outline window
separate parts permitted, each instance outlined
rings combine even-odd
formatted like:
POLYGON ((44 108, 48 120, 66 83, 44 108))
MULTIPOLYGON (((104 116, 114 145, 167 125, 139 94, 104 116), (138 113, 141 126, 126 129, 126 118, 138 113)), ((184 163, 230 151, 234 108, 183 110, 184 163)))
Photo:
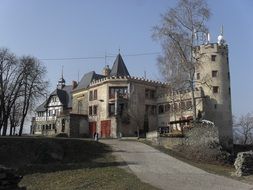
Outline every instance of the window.
POLYGON ((94 95, 93 100, 97 100, 97 90, 94 90, 94 95))
POLYGON ((145 89, 145 98, 149 98, 149 90, 147 89, 145 89))
POLYGON ((228 80, 230 80, 230 72, 228 72, 228 80))
POLYGON ((213 93, 218 93, 219 91, 219 87, 217 86, 213 86, 213 93))
POLYGON ((178 110, 178 106, 177 103, 174 103, 174 111, 177 111, 178 110))
POLYGON ((61 132, 65 132, 65 119, 62 119, 62 127, 61 132))
POLYGON ((229 95, 231 95, 231 88, 229 86, 229 95))
POLYGON ((170 110, 170 104, 165 104, 165 112, 169 112, 170 110))
POLYGON ((92 115, 92 106, 89 106, 89 115, 92 115))
POLYGON ((115 94, 117 91, 118 96, 121 97, 125 97, 123 96, 127 95, 127 87, 110 87, 109 90, 109 98, 111 99, 115 98, 115 94))
POLYGON ((217 104, 214 104, 214 109, 217 109, 217 104))
POLYGON ((155 90, 147 89, 145 89, 145 98, 148 99, 154 99, 155 97, 155 90))
POLYGON ((191 109, 192 107, 192 101, 187 101, 186 104, 186 109, 191 109))
POLYGON ((123 114, 124 108, 127 106, 123 103, 120 103, 118 106, 118 114, 121 115, 123 114))
POLYGON ((115 104, 109 104, 109 116, 111 116, 115 114, 115 104))
POLYGON ((89 100, 92 101, 93 99, 93 91, 90 91, 89 94, 89 100))
POLYGON ((156 106, 155 105, 151 105, 150 109, 150 113, 151 115, 155 115, 156 113, 156 106))
POLYGON ((150 98, 153 99, 155 98, 155 91, 154 90, 150 90, 150 98))
POLYGON ((218 75, 218 71, 217 70, 213 70, 212 73, 212 77, 217 77, 218 75))
POLYGON ((164 113, 164 105, 159 105, 158 108, 158 114, 160 114, 164 113))
POLYGON ((199 74, 198 72, 196 77, 198 81, 200 78, 200 73, 199 74))
POLYGON ((150 107, 149 105, 145 105, 145 114, 149 114, 150 110, 149 106, 150 107))
POLYGON ((180 105, 181 110, 185 110, 185 106, 186 108, 185 103, 186 102, 181 102, 180 105))
POLYGON ((82 100, 78 101, 78 111, 77 109, 78 114, 81 114, 82 112, 82 101, 80 101, 82 100))
POLYGON ((211 61, 216 61, 216 55, 211 55, 211 61))
POLYGON ((93 108, 93 114, 96 115, 97 115, 97 110, 98 106, 96 105, 94 105, 93 108))

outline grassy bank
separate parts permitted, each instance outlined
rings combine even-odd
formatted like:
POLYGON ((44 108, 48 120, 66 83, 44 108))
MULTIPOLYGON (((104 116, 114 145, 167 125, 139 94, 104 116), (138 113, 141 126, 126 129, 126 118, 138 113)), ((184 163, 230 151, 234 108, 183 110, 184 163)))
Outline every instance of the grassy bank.
POLYGON ((51 190, 64 189, 68 190, 77 189, 109 189, 115 190, 122 189, 155 189, 155 188, 147 184, 141 182, 137 177, 121 168, 117 166, 124 166, 126 163, 118 161, 112 156, 110 147, 98 142, 74 139, 56 138, 21 138, 15 137, 13 138, 0 138, 0 164, 17 169, 17 173, 24 176, 19 185, 22 186, 26 186, 28 190, 46 189, 51 190))

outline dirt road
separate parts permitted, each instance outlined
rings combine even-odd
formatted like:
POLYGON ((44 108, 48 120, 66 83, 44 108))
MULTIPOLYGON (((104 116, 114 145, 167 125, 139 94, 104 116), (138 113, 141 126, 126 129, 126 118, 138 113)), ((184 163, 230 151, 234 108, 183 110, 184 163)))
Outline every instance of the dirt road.
POLYGON ((200 169, 178 160, 155 149, 149 146, 139 142, 133 141, 104 140, 103 140, 101 142, 105 143, 113 147, 114 153, 118 157, 124 160, 128 165, 130 170, 143 181, 161 189, 168 190, 253 190, 253 186, 228 178, 208 173, 200 169))

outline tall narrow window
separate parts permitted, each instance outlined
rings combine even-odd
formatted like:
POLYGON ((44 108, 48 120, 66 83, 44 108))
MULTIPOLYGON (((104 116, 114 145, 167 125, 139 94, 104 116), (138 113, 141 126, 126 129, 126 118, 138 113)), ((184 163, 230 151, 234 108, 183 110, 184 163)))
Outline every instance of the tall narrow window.
POLYGON ((82 102, 81 100, 79 101, 78 102, 78 114, 81 114, 82 112, 82 105, 83 107, 82 102))
POLYGON ((94 98, 92 99, 97 100, 97 90, 94 90, 94 98))
POLYGON ((211 55, 211 61, 216 61, 216 55, 211 55))
POLYGON ((115 114, 115 104, 109 104, 109 115, 111 116, 115 114))
POLYGON ((200 78, 200 73, 197 73, 196 77, 198 81, 200 78))
POLYGON ((92 101, 93 99, 93 91, 90 91, 89 94, 89 100, 92 101))
POLYGON ((89 115, 92 115, 92 106, 89 106, 89 115))
POLYGON ((96 105, 94 105, 93 108, 93 115, 97 115, 97 110, 98 106, 96 105))
POLYGON ((149 96, 149 89, 145 89, 145 98, 147 98, 148 100, 149 96))
POLYGON ((155 90, 150 90, 150 98, 153 99, 155 98, 155 90))
POLYGON ((192 109, 192 101, 187 101, 186 104, 186 109, 189 109, 187 110, 192 109))
POLYGON ((169 112, 170 110, 170 104, 165 104, 165 112, 169 112))
POLYGON ((213 93, 218 93, 219 91, 219 87, 217 86, 213 86, 213 93))
POLYGON ((212 73, 212 77, 217 77, 218 75, 218 71, 217 70, 213 70, 212 73))

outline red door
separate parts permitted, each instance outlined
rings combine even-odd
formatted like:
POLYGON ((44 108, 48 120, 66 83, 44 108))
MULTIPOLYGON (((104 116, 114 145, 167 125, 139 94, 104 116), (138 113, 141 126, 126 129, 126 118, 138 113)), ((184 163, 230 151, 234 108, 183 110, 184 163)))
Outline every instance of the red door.
POLYGON ((111 131, 111 120, 103 120, 105 121, 101 121, 101 137, 106 138, 106 137, 110 137, 111 131))
POLYGON ((96 122, 89 122, 89 133, 90 137, 92 137, 93 139, 94 134, 96 131, 96 122))

